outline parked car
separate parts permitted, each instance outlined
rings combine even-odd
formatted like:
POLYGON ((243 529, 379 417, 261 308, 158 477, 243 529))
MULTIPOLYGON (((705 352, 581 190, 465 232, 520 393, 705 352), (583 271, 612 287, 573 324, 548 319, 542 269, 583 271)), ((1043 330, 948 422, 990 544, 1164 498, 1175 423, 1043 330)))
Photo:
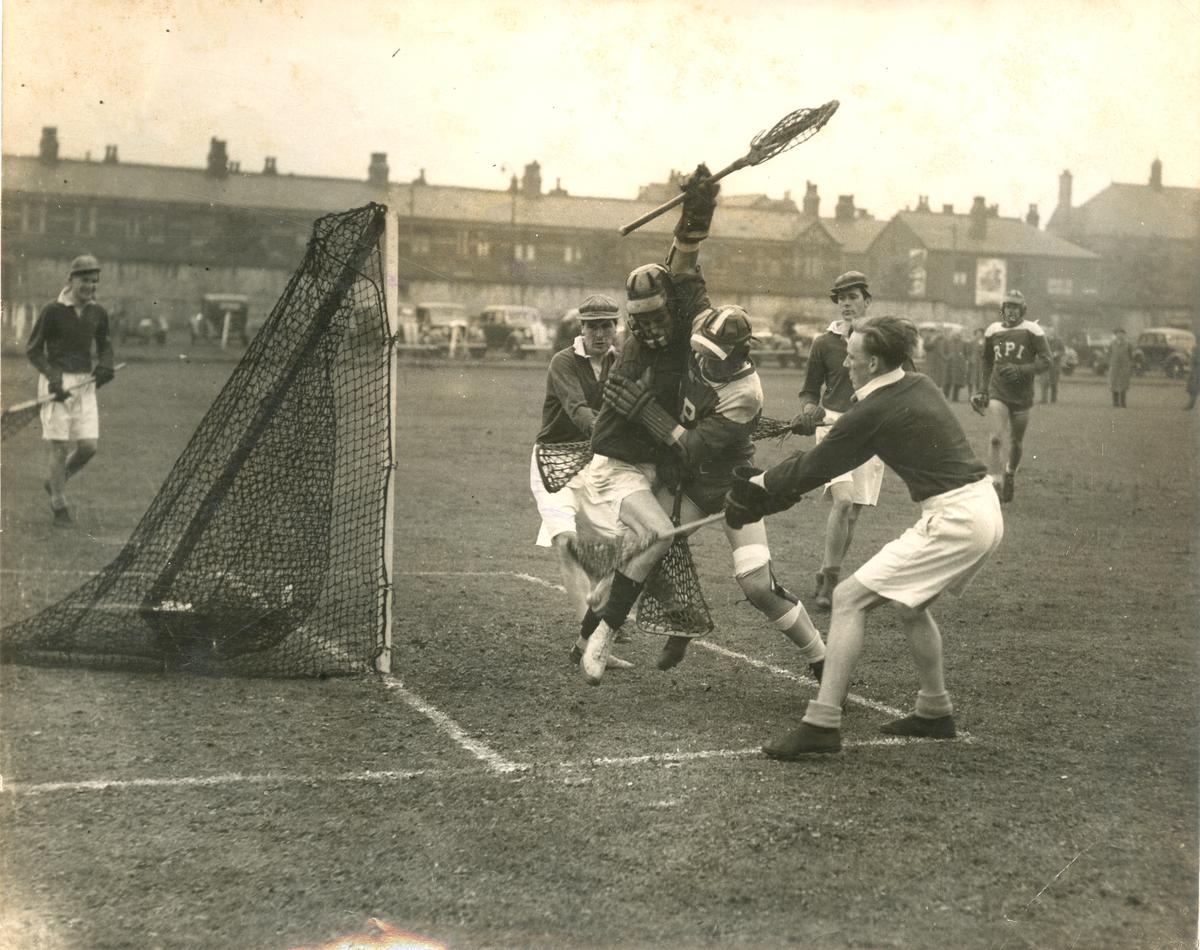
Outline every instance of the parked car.
POLYGON ((1088 331, 1085 338, 1087 351, 1089 355, 1089 361, 1095 374, 1100 376, 1108 372, 1108 350, 1112 342, 1114 334, 1109 331, 1088 331))
POLYGON ((505 353, 520 358, 530 354, 548 355, 552 352, 557 328, 553 329, 546 324, 539 310, 531 306, 517 305, 488 305, 480 314, 478 324, 488 349, 505 353))
POLYGON ((1079 364, 1079 358, 1075 349, 1071 346, 1067 345, 1064 350, 1063 357, 1060 366, 1060 372, 1064 375, 1071 376, 1079 364))
POLYGON ((779 366, 788 366, 792 351, 789 341, 776 331, 768 319, 751 315, 750 319, 752 332, 751 347, 752 356, 760 366, 777 361, 779 366))
POLYGON ((462 304, 450 302, 424 302, 414 305, 417 338, 415 350, 448 357, 480 357, 486 352, 487 344, 481 330, 470 323, 466 309, 462 304))
POLYGON ((1158 327, 1144 329, 1138 336, 1133 353, 1133 371, 1140 375, 1152 370, 1162 370, 1168 378, 1180 378, 1187 375, 1190 371, 1196 341, 1194 334, 1186 330, 1169 327, 1158 327))
POLYGON ((825 330, 825 326, 806 321, 800 318, 785 317, 781 323, 780 339, 785 345, 779 347, 779 358, 781 366, 793 366, 799 369, 806 369, 813 341, 825 330))
POLYGON ((189 329, 192 344, 202 341, 219 341, 222 349, 226 348, 235 340, 245 347, 249 341, 248 327, 249 297, 240 294, 210 293, 202 296, 200 309, 189 321, 189 329))
POLYGON ((123 310, 113 315, 117 338, 123 345, 131 342, 141 345, 148 345, 152 342, 161 346, 166 344, 169 330, 169 323, 165 317, 160 315, 137 318, 123 310))

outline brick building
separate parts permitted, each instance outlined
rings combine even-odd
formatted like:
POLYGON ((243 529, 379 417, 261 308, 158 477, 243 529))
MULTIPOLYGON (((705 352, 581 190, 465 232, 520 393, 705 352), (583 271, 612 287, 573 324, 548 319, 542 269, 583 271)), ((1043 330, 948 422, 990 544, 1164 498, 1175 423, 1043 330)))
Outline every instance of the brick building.
POLYGON ((1073 205, 1073 179, 1069 170, 1060 175, 1058 204, 1046 227, 1050 232, 1102 255, 1105 261, 1098 294, 1099 313, 1104 327, 1122 325, 1133 333, 1147 326, 1175 325, 1200 327, 1200 189, 1163 185, 1162 163, 1157 159, 1152 163, 1147 184, 1113 183, 1077 207, 1073 205))

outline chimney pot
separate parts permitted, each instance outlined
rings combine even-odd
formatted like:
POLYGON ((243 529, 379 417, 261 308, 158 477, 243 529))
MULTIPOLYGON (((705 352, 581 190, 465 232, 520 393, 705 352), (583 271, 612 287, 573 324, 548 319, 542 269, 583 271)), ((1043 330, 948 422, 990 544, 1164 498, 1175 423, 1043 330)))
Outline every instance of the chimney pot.
POLYGON ((953 215, 954 213, 954 208, 953 204, 944 203, 942 206, 942 214, 953 215))
POLYGON ((208 154, 206 172, 211 176, 221 178, 228 174, 229 166, 226 148, 226 142, 213 136, 210 140, 210 149, 208 154))
POLYGON ((803 214, 814 218, 819 216, 819 208, 820 200, 817 184, 810 181, 806 181, 806 188, 805 195, 802 202, 803 214))
POLYGON ((975 196, 969 214, 970 220, 968 228, 968 234, 972 239, 981 240, 987 235, 987 220, 989 213, 984 196, 975 196))
POLYGON ((52 165, 57 163, 59 146, 56 127, 43 127, 39 147, 39 158, 42 163, 52 165))
POLYGON ((1149 181, 1150 186, 1156 190, 1161 190, 1162 186, 1162 163, 1157 157, 1151 165, 1151 173, 1149 181))
POLYGON ((1026 223, 1035 228, 1039 227, 1040 217, 1038 211, 1038 207, 1036 203, 1030 203, 1026 218, 1026 223))
POLYGON ((276 158, 271 156, 266 156, 264 162, 263 175, 276 175, 277 173, 276 158))
POLYGON ((542 192, 542 181, 540 171, 540 164, 535 160, 525 166, 521 184, 521 191, 527 197, 539 197, 542 192))
POLYGON ((383 152, 375 152, 371 153, 370 162, 368 170, 368 182, 373 185, 386 185, 388 181, 389 169, 387 162, 387 155, 383 152))
POLYGON ((840 195, 835 208, 835 220, 842 222, 854 221, 855 212, 853 195, 840 195))
POLYGON ((104 163, 114 164, 118 163, 118 149, 117 145, 107 145, 105 149, 104 163))

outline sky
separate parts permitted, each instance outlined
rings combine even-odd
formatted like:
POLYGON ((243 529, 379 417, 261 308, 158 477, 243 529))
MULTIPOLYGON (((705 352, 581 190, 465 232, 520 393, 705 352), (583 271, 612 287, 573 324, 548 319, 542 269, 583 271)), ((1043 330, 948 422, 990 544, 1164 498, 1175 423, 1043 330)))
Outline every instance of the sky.
POLYGON ((371 152, 386 152, 392 181, 409 181, 423 169, 430 183, 500 188, 529 161, 539 160, 547 189, 557 181, 572 194, 634 198, 638 187, 705 160, 715 170, 745 153, 751 137, 793 109, 837 99, 842 106, 823 131, 794 150, 726 179, 725 193, 802 197, 807 180, 818 184, 825 216, 843 193, 884 220, 926 194, 935 211, 949 203, 964 212, 978 194, 1006 215, 1022 215, 1036 202, 1044 225, 1057 203, 1059 174, 1067 168, 1073 175, 1076 205, 1114 181, 1144 183, 1157 156, 1167 185, 1200 186, 1200 0, 636 0, 495 0, 3 0, 3 152, 35 155, 42 126, 57 126, 62 157, 99 159, 115 144, 121 161, 202 167, 212 136, 226 140, 230 159, 255 172, 273 155, 281 173, 365 178, 371 152))

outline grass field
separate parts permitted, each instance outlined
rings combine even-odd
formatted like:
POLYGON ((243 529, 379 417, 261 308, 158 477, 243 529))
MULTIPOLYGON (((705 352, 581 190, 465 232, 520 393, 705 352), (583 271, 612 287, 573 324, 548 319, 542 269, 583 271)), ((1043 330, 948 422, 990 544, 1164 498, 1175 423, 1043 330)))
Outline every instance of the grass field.
MULTIPOLYGON (((310 681, 242 680, 1 666, 3 882, 0 946, 19 948, 193 947, 280 950, 362 931, 371 916, 459 948, 507 947, 1164 948, 1195 947, 1197 912, 1197 614, 1196 425, 1179 384, 1136 382, 1127 411, 1112 411, 1104 385, 1090 379, 1067 379, 1058 405, 1036 408, 1003 547, 965 596, 936 606, 962 738, 948 743, 883 743, 878 724, 910 705, 917 688, 902 634, 886 610, 874 614, 845 724, 846 752, 811 763, 777 764, 757 752, 762 742, 797 722, 814 689, 793 649, 741 602, 719 531, 701 532, 692 545, 718 628, 669 674, 655 670, 656 637, 624 645, 637 667, 589 688, 565 657, 575 634, 550 555, 532 545, 538 521, 528 490, 528 459, 544 387, 540 367, 404 368, 397 531, 397 639, 395 675, 310 681)), ((4 443, 1 590, 6 621, 30 615, 106 564, 119 550, 231 367, 193 362, 134 362, 104 395, 102 452, 71 488, 79 523, 72 532, 53 529, 41 487, 42 451, 36 430, 4 443)), ((828 506, 817 498, 768 522, 780 577, 809 600, 828 506)), ((853 568, 914 520, 914 505, 890 474, 879 507, 862 517, 847 568, 853 568)), ((799 378, 794 371, 766 370, 767 415, 790 415, 799 378)), ((5 402, 25 397, 31 375, 21 360, 3 360, 5 402)), ((982 454, 984 425, 961 404, 957 410, 982 454)), ((808 440, 759 446, 766 461, 808 440)))

